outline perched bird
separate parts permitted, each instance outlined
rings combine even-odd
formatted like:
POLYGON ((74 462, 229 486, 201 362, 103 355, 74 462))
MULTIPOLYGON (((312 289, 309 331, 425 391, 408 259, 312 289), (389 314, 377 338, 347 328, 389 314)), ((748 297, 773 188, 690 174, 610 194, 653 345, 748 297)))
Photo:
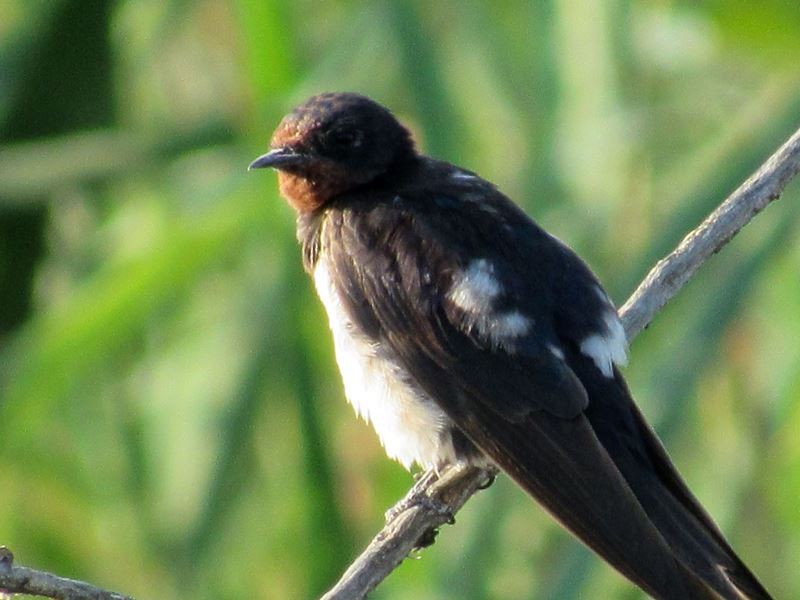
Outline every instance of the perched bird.
POLYGON ((418 153, 408 132, 386 108, 357 93, 327 93, 310 98, 283 119, 271 139, 271 150, 250 164, 250 168, 277 168, 281 193, 295 210, 304 264, 327 311, 346 395, 356 412, 373 425, 388 455, 406 467, 440 468, 451 463, 494 464, 504 471, 562 524, 635 584, 657 599, 769 599, 769 594, 733 551, 714 522, 687 488, 653 431, 639 411, 617 367, 626 361, 626 339, 617 311, 594 274, 570 248, 542 229, 493 185, 472 172, 418 153))

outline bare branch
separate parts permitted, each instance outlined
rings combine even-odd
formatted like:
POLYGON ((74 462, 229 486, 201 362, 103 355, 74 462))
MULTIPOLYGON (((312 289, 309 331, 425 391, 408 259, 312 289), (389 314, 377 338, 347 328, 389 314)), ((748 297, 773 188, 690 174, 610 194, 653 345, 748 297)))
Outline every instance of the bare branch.
POLYGON ((46 572, 20 566, 14 566, 13 561, 13 555, 9 549, 4 546, 0 546, 0 598, 6 593, 40 596, 62 600, 133 600, 128 596, 104 590, 84 582, 65 578, 46 572))
MULTIPOLYGON (((694 274, 702 263, 735 236, 755 215, 780 196, 788 182, 800 171, 800 129, 695 229, 689 233, 672 253, 658 262, 619 311, 629 343, 648 325, 656 314, 694 274)), ((363 598, 397 567, 413 550, 432 544, 436 529, 447 522, 452 522, 455 514, 494 472, 473 468, 468 469, 453 467, 440 474, 426 472, 404 498, 388 512, 386 524, 360 556, 351 565, 336 585, 324 596, 322 600, 354 600, 363 598)))
POLYGON ((495 470, 484 470, 474 467, 455 467, 445 471, 439 476, 433 471, 425 472, 404 498, 388 512, 386 526, 348 569, 336 586, 323 596, 323 600, 338 600, 362 598, 385 578, 414 550, 433 544, 436 529, 443 524, 455 522, 453 516, 470 497, 494 478, 495 470))
POLYGON ((629 342, 649 324, 655 315, 683 286, 694 274, 703 262, 717 252, 741 230, 755 215, 780 196, 786 185, 800 170, 800 130, 798 130, 770 158, 695 229, 689 233, 673 251, 653 268, 620 310, 620 314, 629 342))

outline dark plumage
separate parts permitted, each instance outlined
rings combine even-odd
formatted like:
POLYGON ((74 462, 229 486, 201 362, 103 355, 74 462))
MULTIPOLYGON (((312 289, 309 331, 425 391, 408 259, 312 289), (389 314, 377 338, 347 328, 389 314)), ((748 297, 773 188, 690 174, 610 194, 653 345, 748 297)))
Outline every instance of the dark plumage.
POLYGON ((682 481, 653 432, 637 408, 616 365, 625 361, 625 338, 615 309, 592 272, 569 248, 544 231, 492 185, 467 170, 417 154, 407 130, 385 108, 358 94, 325 94, 311 98, 285 117, 273 136, 271 150, 250 166, 278 168, 281 192, 298 213, 298 232, 305 264, 327 309, 348 400, 373 424, 388 454, 408 467, 415 462, 429 468, 457 461, 495 463, 579 538, 650 595, 665 599, 769 599, 767 592, 728 545, 719 530, 682 481))

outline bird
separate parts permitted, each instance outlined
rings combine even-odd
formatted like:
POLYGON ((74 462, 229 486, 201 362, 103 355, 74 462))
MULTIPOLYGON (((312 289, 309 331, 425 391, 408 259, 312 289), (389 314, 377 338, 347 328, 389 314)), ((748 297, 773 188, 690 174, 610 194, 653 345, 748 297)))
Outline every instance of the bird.
POLYGON ((359 93, 333 92, 315 95, 293 109, 277 126, 266 153, 253 160, 248 169, 277 169, 280 193, 295 211, 302 260, 326 311, 346 398, 358 414, 373 426, 387 455, 407 468, 441 469, 450 465, 492 465, 504 472, 570 532, 651 597, 666 600, 734 599, 768 600, 769 593, 731 547, 716 524, 689 489, 635 403, 620 370, 627 360, 627 339, 616 308, 596 276, 574 251, 539 225, 491 183, 469 170, 419 153, 408 129, 384 106, 359 93))

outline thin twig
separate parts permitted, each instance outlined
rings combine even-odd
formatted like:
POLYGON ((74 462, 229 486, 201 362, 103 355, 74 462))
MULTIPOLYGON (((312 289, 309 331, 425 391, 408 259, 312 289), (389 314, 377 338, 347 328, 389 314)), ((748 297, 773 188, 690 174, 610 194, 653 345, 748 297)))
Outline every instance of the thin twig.
POLYGON ((132 600, 132 598, 118 593, 107 591, 87 583, 58 576, 50 573, 16 565, 13 564, 13 554, 4 546, 0 546, 0 597, 4 597, 6 593, 40 596, 62 600, 132 600))
POLYGON ((690 232, 670 254, 658 262, 619 311, 629 342, 649 324, 655 315, 681 288, 694 274, 703 262, 718 251, 729 241, 759 212, 780 195, 787 184, 800 170, 800 130, 798 130, 749 178, 736 190, 694 230, 690 232))
MULTIPOLYGON (((733 238, 755 215, 780 196, 788 182, 800 171, 800 129, 695 229, 686 236, 672 253, 658 262, 619 311, 629 343, 649 324, 657 313, 695 273, 701 264, 733 238)), ((428 471, 401 501, 387 513, 387 523, 365 550, 351 565, 336 585, 324 596, 322 600, 355 600, 363 598, 371 591, 415 549, 432 544, 436 529, 451 520, 455 514, 493 473, 478 469, 460 470, 456 467, 444 471, 440 476, 428 471), (436 499, 449 509, 444 512, 430 509, 436 499)))

